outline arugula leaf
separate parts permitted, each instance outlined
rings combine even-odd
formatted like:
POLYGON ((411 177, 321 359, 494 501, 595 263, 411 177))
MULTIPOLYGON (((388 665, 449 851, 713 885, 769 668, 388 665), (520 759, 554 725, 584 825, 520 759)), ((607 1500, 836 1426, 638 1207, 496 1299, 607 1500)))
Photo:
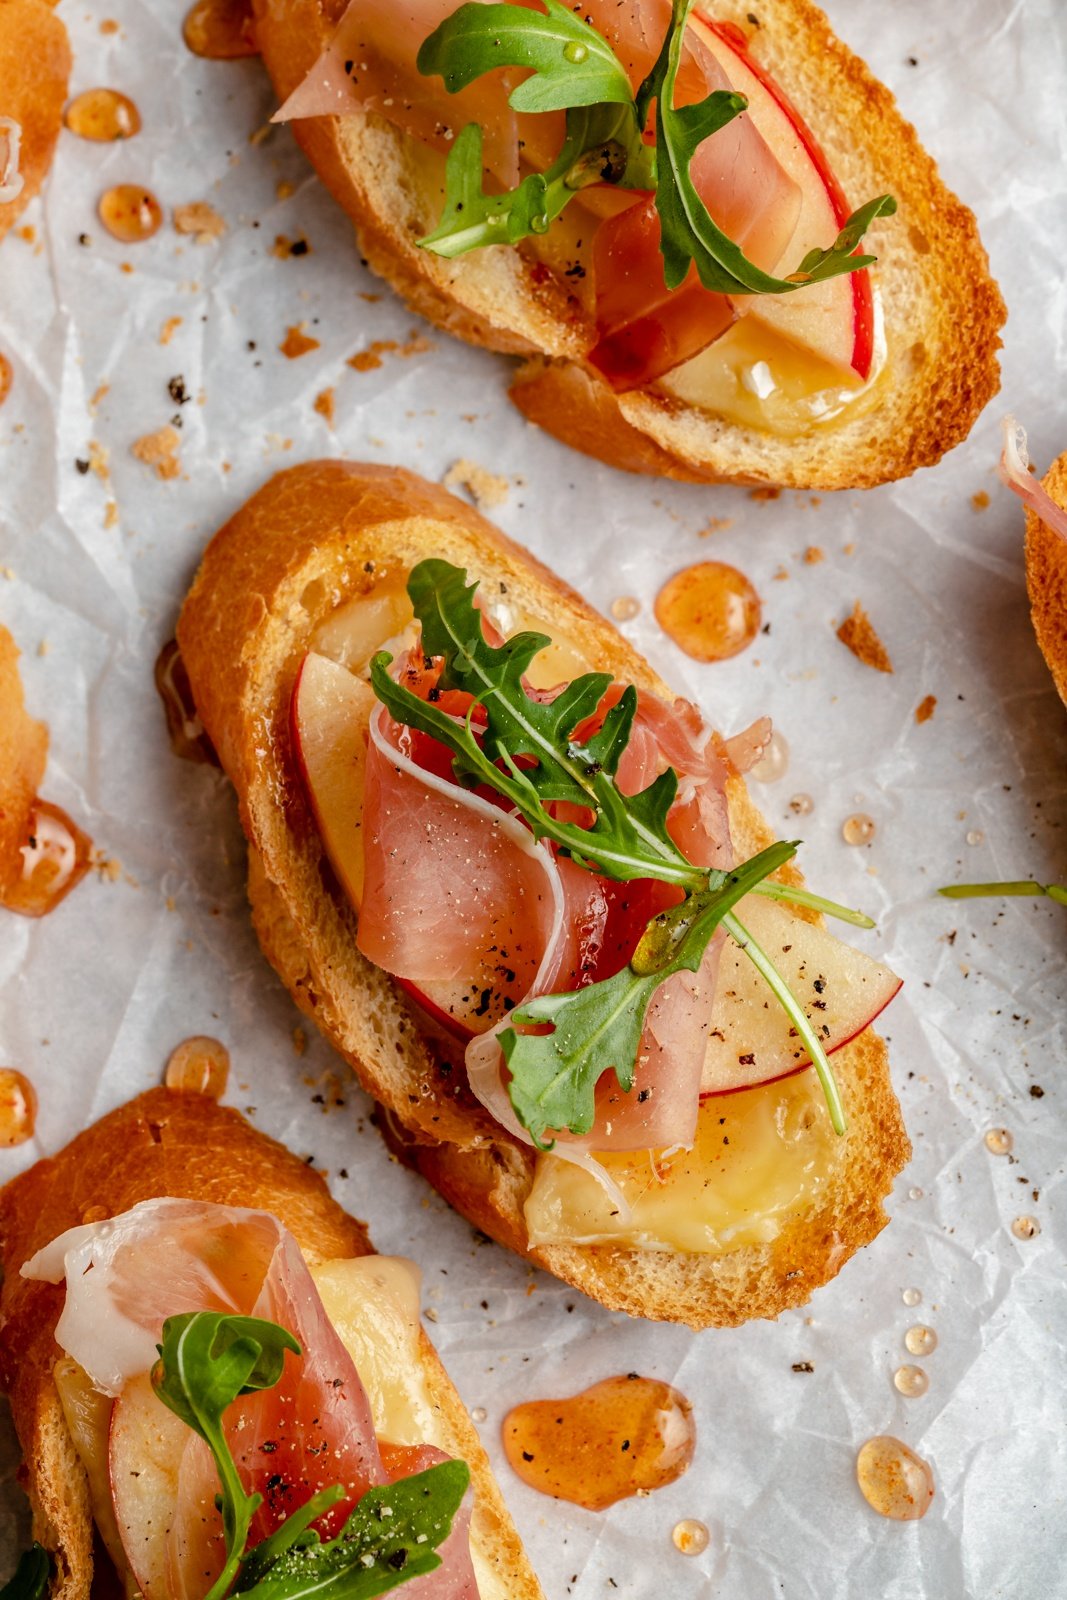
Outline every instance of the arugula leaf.
POLYGON ((625 189, 655 190, 666 286, 679 287, 694 261, 705 289, 730 295, 781 294, 872 265, 876 257, 854 253, 873 220, 896 212, 896 202, 889 194, 875 198, 853 213, 830 246, 810 251, 794 272, 781 279, 759 269, 713 221, 693 182, 689 168, 699 146, 747 109, 745 96, 719 89, 697 104, 673 106, 688 14, 696 0, 672 0, 672 20, 656 63, 634 97, 625 70, 604 38, 557 0, 544 0, 548 14, 509 4, 465 4, 437 27, 420 49, 416 64, 424 75, 439 74, 453 94, 501 65, 528 68, 534 73, 509 94, 509 105, 522 112, 568 111, 567 138, 561 154, 545 174, 531 174, 506 195, 488 195, 483 191, 481 130, 471 123, 457 137, 447 163, 445 207, 438 227, 418 243, 448 259, 487 245, 544 234, 585 182, 608 182, 625 189), (656 150, 645 146, 642 136, 653 102, 656 106, 656 150), (577 117, 578 107, 597 114, 584 123, 577 117))
POLYGON ((945 898, 964 899, 995 896, 1045 896, 1060 904, 1067 904, 1067 885, 1043 885, 1032 880, 954 885, 938 888, 937 893, 945 898))
POLYGON ((504 66, 534 69, 532 75, 512 91, 507 102, 518 112, 541 113, 611 103, 631 104, 632 94, 626 72, 603 36, 558 0, 544 0, 548 16, 517 4, 463 4, 425 40, 418 53, 416 67, 424 76, 441 75, 450 94, 460 92, 485 73, 504 66))
POLYGON ((234 1592, 253 1600, 298 1600, 313 1593, 317 1600, 371 1600, 406 1582, 431 1572, 442 1564, 437 1550, 446 1539, 469 1484, 470 1474, 465 1461, 449 1460, 395 1483, 369 1490, 358 1502, 340 1534, 328 1543, 301 1542, 282 1554, 263 1571, 248 1563, 234 1592))
POLYGON ((43 1600, 48 1591, 51 1568, 50 1558, 45 1548, 35 1541, 20 1557, 13 1575, 0 1590, 0 1600, 43 1600))
POLYGON ((501 194, 486 194, 483 185, 482 129, 476 124, 467 124, 456 138, 449 153, 445 170, 446 199, 438 227, 418 241, 421 246, 449 260, 475 248, 506 242, 513 244, 532 234, 543 234, 583 188, 600 181, 616 182, 625 187, 652 188, 652 152, 641 141, 631 107, 605 104, 567 110, 567 138, 556 162, 544 174, 530 173, 516 188, 501 194))
MULTIPOLYGON (((371 1489, 359 1500, 337 1537, 324 1543, 310 1525, 346 1496, 340 1484, 321 1490, 287 1518, 272 1535, 248 1551, 248 1529, 263 1496, 245 1492, 221 1425, 225 1409, 241 1396, 273 1387, 282 1375, 286 1351, 299 1355, 302 1347, 288 1331, 266 1320, 201 1311, 167 1319, 152 1380, 157 1396, 209 1444, 217 1469, 227 1558, 222 1572, 205 1600, 240 1594, 260 1600, 296 1600, 313 1593, 321 1600, 370 1600, 441 1565, 437 1549, 447 1536, 469 1483, 469 1470, 463 1461, 448 1461, 390 1485, 371 1489)), ((38 1600, 39 1591, 3 1591, 0 1600, 38 1600)))
POLYGON ((656 143, 658 153, 656 203, 661 222, 661 244, 667 288, 676 288, 684 281, 694 261, 703 287, 723 294, 781 294, 871 265, 876 258, 852 254, 873 219, 896 212, 896 200, 885 194, 853 213, 830 248, 809 252, 795 273, 782 280, 759 269, 713 221, 693 182, 689 167, 700 145, 747 108, 746 97, 726 91, 714 91, 702 102, 675 108, 674 96, 687 18, 695 0, 673 0, 673 22, 656 63, 637 95, 638 119, 656 102, 656 143))
POLYGON ((610 673, 586 673, 575 679, 549 704, 529 697, 521 680, 535 656, 551 642, 546 635, 524 631, 497 648, 484 640, 481 614, 472 602, 478 584, 467 586, 465 572, 433 557, 414 567, 407 584, 427 655, 444 659, 440 687, 467 691, 483 709, 487 722, 479 744, 473 725, 473 708, 465 721, 450 716, 433 703, 424 701, 389 675, 390 656, 380 652, 370 665, 374 691, 397 721, 432 735, 453 752, 457 780, 486 783, 514 802, 537 836, 551 838, 581 864, 619 882, 652 877, 693 889, 706 885, 707 871, 693 866, 671 839, 665 823, 677 791, 677 775, 669 768, 637 795, 625 796, 613 780, 637 710, 637 692, 631 685, 608 713, 599 732, 582 745, 572 740, 576 728, 595 713, 612 681, 610 673), (590 809, 594 817, 590 828, 559 820, 546 808, 554 802, 570 802, 590 809))
POLYGON ((549 1033, 518 1033, 512 1025, 499 1035, 510 1078, 507 1090, 517 1116, 541 1150, 548 1130, 588 1134, 595 1120, 595 1088, 605 1071, 613 1070, 623 1093, 632 1090, 637 1057, 649 1002, 661 984, 678 971, 697 971, 710 942, 730 910, 763 879, 794 856, 798 845, 779 841, 731 872, 706 872, 706 886, 650 922, 628 965, 610 978, 567 993, 538 996, 512 1013, 511 1022, 520 1026, 553 1025, 549 1033))

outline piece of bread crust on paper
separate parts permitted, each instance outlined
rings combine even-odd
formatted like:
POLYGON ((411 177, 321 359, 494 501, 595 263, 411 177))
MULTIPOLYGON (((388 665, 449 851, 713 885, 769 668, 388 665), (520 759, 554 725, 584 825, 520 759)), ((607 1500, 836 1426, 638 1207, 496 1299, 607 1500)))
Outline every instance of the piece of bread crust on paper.
MULTIPOLYGON (((1067 704, 1067 540, 1041 520, 1038 514, 1028 508, 1026 514, 1026 572, 1032 619, 1038 642, 1048 664, 1061 699, 1067 704)), ((1063 453, 1053 464, 1042 481, 1042 486, 1056 504, 1067 510, 1067 453, 1063 453)))
MULTIPOLYGON (((19 1269, 34 1253, 69 1228, 122 1213, 146 1199, 174 1197, 270 1211, 293 1234, 309 1264, 373 1254, 366 1228, 334 1202, 321 1176, 304 1161, 251 1126, 241 1115, 205 1096, 157 1088, 102 1118, 54 1157, 41 1162, 0 1190, 0 1257, 4 1281, 0 1296, 0 1382, 8 1395, 24 1458, 22 1477, 32 1506, 35 1538, 53 1555, 53 1600, 88 1600, 94 1585, 93 1521, 85 1472, 74 1448, 52 1373, 58 1352, 54 1332, 64 1301, 64 1287, 19 1277, 19 1269)), ((434 1443, 470 1465, 475 1494, 471 1541, 483 1559, 482 1600, 543 1600, 471 1419, 424 1332, 420 1333, 420 1357, 439 1431, 434 1443)))

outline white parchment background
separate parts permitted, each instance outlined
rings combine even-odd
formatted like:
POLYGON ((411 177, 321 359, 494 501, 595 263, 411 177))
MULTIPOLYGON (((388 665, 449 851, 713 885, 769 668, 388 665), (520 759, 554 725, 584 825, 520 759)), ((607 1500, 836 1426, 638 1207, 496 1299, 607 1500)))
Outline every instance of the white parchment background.
MULTIPOLYGON (((339 1199, 370 1221, 379 1248, 420 1258, 437 1341, 469 1405, 487 1409, 483 1432, 547 1593, 762 1600, 1050 1599, 1067 1594, 1064 1243, 1064 914, 1046 902, 954 906, 930 894, 955 878, 1063 877, 1067 724, 1027 625, 1019 508, 993 478, 998 418, 1009 405, 1026 423, 1041 467, 1066 445, 1067 9, 1062 0, 830 1, 831 20, 895 90, 954 188, 974 207, 1010 308, 1002 394, 950 460, 880 492, 755 502, 743 492, 636 480, 587 462, 526 425, 504 399, 509 364, 434 335, 431 350, 359 374, 344 359, 376 339, 406 339, 414 319, 362 269, 349 230, 283 130, 252 144, 274 106, 259 62, 204 63, 182 47, 179 9, 160 0, 103 0, 99 12, 62 0, 75 51, 74 88, 111 83, 137 100, 145 130, 131 143, 97 147, 64 134, 46 196, 27 213, 36 240, 10 236, 0 252, 0 347, 15 365, 15 389, 0 414, 0 613, 21 644, 30 705, 53 729, 47 789, 123 867, 117 882, 94 877, 47 921, 0 921, 0 1059, 29 1073, 42 1097, 36 1142, 0 1156, 0 1177, 11 1175, 159 1076, 170 1047, 192 1031, 218 1034, 234 1054, 230 1099, 328 1171, 339 1199), (789 773, 759 796, 784 830, 790 795, 810 792, 803 864, 815 885, 880 916, 872 944, 907 980, 885 1022, 916 1157, 897 1185, 891 1228, 804 1311, 732 1332, 691 1333, 612 1316, 483 1242, 412 1175, 390 1163, 354 1087, 328 1115, 312 1100, 337 1064, 317 1037, 299 1061, 290 1042, 297 1015, 258 952, 245 911, 242 838, 223 778, 171 757, 150 672, 207 537, 274 469, 324 453, 404 463, 435 479, 465 456, 515 480, 498 520, 604 608, 621 593, 646 602, 629 633, 728 732, 769 709, 792 746, 789 773), (701 1439, 693 1470, 669 1490, 594 1516, 536 1496, 512 1479, 496 1444, 501 1417, 515 1399, 572 1392, 596 1378, 634 1369, 677 1382, 695 1403, 701 1439), (666 575, 706 555, 740 564, 761 591, 771 632, 733 663, 699 668, 657 631, 648 604, 666 575), (869 1511, 853 1480, 857 1446, 881 1430, 901 1435, 934 1463, 938 1497, 922 1524, 891 1524, 869 1511), (93 210, 101 189, 118 180, 150 182, 166 206, 209 199, 229 225, 222 242, 200 247, 166 226, 150 244, 124 247, 105 237, 93 210), (194 401, 182 407, 182 477, 164 484, 128 454, 131 441, 175 414, 166 383, 180 373, 194 401), (859 597, 869 608, 897 667, 891 679, 859 666, 831 631, 859 597), (939 1333, 925 1398, 902 1400, 891 1386, 908 1325, 921 1318, 939 1333), (675 1520, 693 1515, 712 1529, 710 1550, 687 1560, 669 1542, 675 1520), (322 348, 292 363, 276 351, 287 326, 304 321, 322 348), (857 808, 877 819, 873 846, 848 849, 839 826, 857 808), (1016 1161, 990 1156, 981 1137, 995 1123, 1014 1131, 1016 1161), (93 439, 109 454, 110 478, 75 471, 93 439), (276 235, 307 236, 310 254, 283 262, 271 253, 276 235), (336 431, 311 409, 323 388, 336 388, 336 431), (1021 1212, 1041 1219, 1037 1239, 1017 1242, 1009 1224, 1021 1212), (928 693, 939 700, 934 720, 917 727, 913 710, 928 693), (924 1297, 914 1312, 900 1298, 913 1285, 924 1297), (159 328, 182 317, 166 348, 159 328)), ((26 1525, 12 1481, 0 1533, 11 1547, 26 1525)))

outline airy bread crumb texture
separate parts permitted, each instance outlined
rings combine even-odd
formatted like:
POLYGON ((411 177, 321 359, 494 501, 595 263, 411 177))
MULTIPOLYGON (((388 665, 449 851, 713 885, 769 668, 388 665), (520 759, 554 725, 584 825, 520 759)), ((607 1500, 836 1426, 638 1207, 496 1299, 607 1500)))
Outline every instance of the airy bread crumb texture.
POLYGON ((889 654, 862 604, 857 600, 850 615, 836 628, 836 636, 861 663, 883 673, 892 674, 893 669, 889 654))
MULTIPOLYGON (((583 359, 593 339, 588 314, 566 286, 516 249, 495 246, 449 262, 418 248, 417 240, 437 219, 427 214, 409 163, 410 140, 383 120, 363 113, 298 120, 292 130, 321 177, 355 223, 363 256, 422 316, 471 343, 525 358, 510 395, 527 417, 572 446, 619 468, 685 480, 828 489, 865 487, 905 476, 936 461, 963 438, 999 384, 999 331, 1006 314, 971 212, 949 191, 889 92, 831 31, 824 15, 808 0, 763 0, 756 20, 746 0, 714 0, 714 18, 740 27, 755 60, 775 78, 814 132, 852 204, 888 191, 898 199, 898 215, 878 221, 869 236, 887 329, 890 361, 877 407, 789 439, 739 426, 649 389, 617 395, 583 359)), ((345 8, 342 0, 255 0, 257 38, 280 100, 285 98, 313 65, 345 8)))
MULTIPOLYGON (((333 461, 306 464, 274 477, 212 540, 179 620, 178 637, 199 714, 235 787, 249 847, 249 895, 260 944, 301 1008, 354 1068, 365 1088, 386 1108, 412 1162, 478 1227, 607 1305, 638 1315, 700 1326, 733 1324, 802 1303, 886 1223, 882 1201, 910 1151, 890 1082, 885 1047, 870 1029, 833 1057, 850 1118, 846 1159, 819 1210, 788 1224, 775 1242, 720 1258, 605 1246, 531 1250, 522 1211, 534 1174, 534 1152, 505 1134, 477 1101, 398 988, 356 950, 357 916, 333 880, 301 780, 290 738, 289 707, 295 676, 317 627, 333 608, 430 554, 452 561, 480 579, 488 596, 505 589, 534 628, 580 640, 589 666, 669 698, 671 691, 618 632, 548 570, 446 491, 400 470, 333 461)), ((729 796, 736 850, 744 858, 772 837, 737 780, 729 796)))
MULTIPOLYGON (((25 1461, 24 1478, 34 1517, 34 1535, 54 1557, 53 1600, 88 1600, 93 1582, 93 1523, 86 1478, 69 1434, 52 1374, 58 1351, 53 1334, 65 1299, 63 1287, 19 1278, 19 1268, 33 1253, 70 1227, 120 1213, 145 1200, 167 1196, 269 1210, 290 1230, 310 1263, 373 1253, 365 1227, 333 1201, 322 1178, 302 1160, 208 1097, 159 1088, 144 1094, 87 1129, 54 1158, 44 1160, 0 1191, 0 1257, 4 1276, 0 1299, 0 1383, 8 1394, 25 1461)), ((488 1565, 491 1587, 482 1600, 543 1600, 471 1420, 424 1333, 419 1354, 446 1450, 470 1464, 475 1495, 471 1538, 488 1565)))

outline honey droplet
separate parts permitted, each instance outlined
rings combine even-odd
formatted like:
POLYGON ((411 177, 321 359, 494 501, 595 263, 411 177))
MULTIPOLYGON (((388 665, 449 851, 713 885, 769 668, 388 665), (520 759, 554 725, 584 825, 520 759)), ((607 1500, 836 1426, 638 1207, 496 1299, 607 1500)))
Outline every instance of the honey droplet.
POLYGON ((9 1148, 22 1144, 32 1138, 35 1130, 37 1107, 37 1097, 32 1085, 25 1075, 14 1069, 0 1069, 0 1147, 9 1148))
POLYGON ((847 844, 855 846, 868 844, 873 838, 876 832, 876 824, 870 816, 864 813, 854 813, 847 818, 842 826, 842 836, 847 844))
POLYGON ((676 1548, 684 1555, 695 1556, 706 1550, 710 1542, 710 1532, 706 1525, 698 1520, 686 1518, 680 1521, 673 1528, 671 1537, 676 1548))
POLYGON ((0 406, 5 401, 12 388, 14 376, 12 367, 8 359, 0 352, 0 406))
POLYGON ((121 184, 106 190, 98 202, 98 213, 103 224, 113 237, 125 243, 141 242, 153 237, 163 222, 163 209, 153 194, 142 186, 131 184, 121 184))
POLYGON ((657 1489, 675 1481, 689 1466, 695 1449, 695 1426, 689 1401, 668 1383, 632 1375, 609 1378, 569 1399, 527 1402, 514 1408, 505 1419, 502 1432, 508 1462, 525 1483, 543 1493, 600 1511, 621 1499, 657 1489))
POLYGON ((661 589, 655 601, 655 615, 665 633, 689 656, 701 662, 711 662, 733 657, 748 646, 758 634, 761 620, 761 602, 749 579, 734 567, 717 561, 697 563, 675 575, 661 589))
POLYGON ((906 1363, 894 1372, 894 1384, 899 1393, 906 1397, 913 1398, 923 1396, 929 1388, 929 1377, 922 1368, 906 1363))
POLYGON ((859 1451, 856 1464, 857 1482, 866 1500, 879 1515, 898 1520, 916 1520, 925 1515, 934 1496, 933 1475, 929 1464, 898 1439, 888 1436, 877 1436, 867 1441, 859 1451))
POLYGON ((219 60, 235 59, 258 54, 251 6, 248 0, 198 0, 186 16, 183 28, 184 41, 191 52, 204 58, 219 60))
POLYGON ((921 1200, 924 1196, 924 1192, 922 1188, 918 1186, 914 1186, 909 1189, 909 1198, 914 1201, 921 1200))
POLYGON ((983 843, 985 836, 983 830, 973 829, 966 834, 966 843, 970 846, 977 846, 983 843))
POLYGON ((773 783, 783 777, 788 767, 789 759, 789 747, 784 735, 774 730, 759 761, 755 763, 751 769, 751 777, 762 783, 773 783))
POLYGON ((1011 1230, 1014 1236, 1021 1240, 1028 1240, 1040 1233, 1040 1223, 1037 1218, 1029 1215, 1023 1215, 1015 1218, 1011 1225, 1011 1230))
POLYGON ((796 815, 809 815, 814 809, 814 802, 812 796, 806 793, 800 793, 793 796, 789 802, 789 810, 796 815))
POLYGON ((194 1036, 184 1041, 175 1048, 168 1060, 164 1080, 167 1087, 178 1092, 203 1094, 214 1100, 220 1099, 227 1086, 230 1060, 227 1048, 219 1041, 209 1036, 194 1036))
POLYGON ((163 703, 169 741, 174 755, 195 762, 219 765, 217 753, 197 714, 188 675, 176 640, 171 639, 161 650, 154 667, 155 686, 163 703))
POLYGON ((904 1343, 909 1353, 918 1357, 924 1357, 930 1355, 937 1348, 938 1338, 935 1330, 928 1326, 917 1324, 908 1329, 905 1335, 904 1343))
POLYGON ((610 608, 612 616, 619 621, 628 621, 634 619, 641 611, 641 602, 635 596, 619 596, 613 601, 610 608))
POLYGON ((85 875, 90 865, 91 841, 60 808, 37 798, 31 812, 27 840, 20 848, 23 863, 21 875, 6 890, 2 903, 7 909, 28 917, 39 917, 51 912, 85 875))
POLYGON ((470 1415, 472 1420, 477 1424, 483 1424, 487 1419, 488 1414, 486 1408, 480 1406, 476 1406, 471 1409, 470 1415))
POLYGON ((119 91, 104 87, 86 90, 70 102, 65 111, 64 120, 66 127, 78 137, 95 142, 108 142, 133 138, 140 130, 142 125, 138 109, 134 102, 119 91))
POLYGON ((1009 1129, 1002 1127, 996 1127, 988 1130, 983 1138, 986 1148, 994 1155, 1007 1155, 1012 1151, 1014 1144, 1014 1137, 1009 1129))
POLYGON ((902 1299, 904 1304, 909 1307, 913 1307, 919 1304, 922 1299, 922 1292, 917 1288, 907 1288, 902 1291, 902 1299))

